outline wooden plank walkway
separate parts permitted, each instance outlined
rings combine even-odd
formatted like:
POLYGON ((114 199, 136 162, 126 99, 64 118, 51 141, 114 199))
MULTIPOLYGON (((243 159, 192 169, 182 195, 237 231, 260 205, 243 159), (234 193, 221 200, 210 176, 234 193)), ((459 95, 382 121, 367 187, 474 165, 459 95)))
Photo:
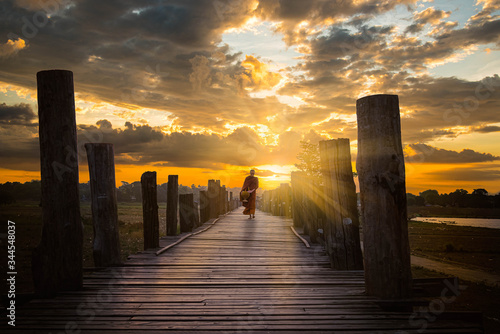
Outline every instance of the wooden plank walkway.
MULTIPOLYGON (((320 333, 417 333, 426 324, 425 333, 481 333, 477 326, 464 320, 425 321, 422 317, 412 318, 412 313, 383 311, 373 299, 364 295, 363 271, 335 271, 330 268, 328 258, 319 244, 308 248, 291 232, 289 220, 257 212, 255 220, 248 220, 240 208, 222 218, 207 231, 193 236, 158 256, 152 250, 134 255, 121 267, 108 268, 91 274, 85 278, 83 291, 62 293, 53 299, 32 301, 17 310, 16 327, 15 333, 163 333, 167 331, 174 333, 267 333, 271 332, 320 333)), ((162 239, 162 247, 176 239, 162 239)), ((8 328, 2 325, 2 332, 9 332, 8 328)))

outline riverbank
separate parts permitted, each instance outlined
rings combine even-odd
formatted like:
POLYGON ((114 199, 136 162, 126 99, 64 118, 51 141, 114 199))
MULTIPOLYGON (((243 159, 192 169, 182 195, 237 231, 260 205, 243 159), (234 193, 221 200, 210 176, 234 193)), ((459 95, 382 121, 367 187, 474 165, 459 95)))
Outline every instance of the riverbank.
POLYGON ((451 207, 429 206, 408 206, 408 218, 410 219, 414 217, 436 217, 459 218, 500 218, 500 208, 469 208, 451 207))

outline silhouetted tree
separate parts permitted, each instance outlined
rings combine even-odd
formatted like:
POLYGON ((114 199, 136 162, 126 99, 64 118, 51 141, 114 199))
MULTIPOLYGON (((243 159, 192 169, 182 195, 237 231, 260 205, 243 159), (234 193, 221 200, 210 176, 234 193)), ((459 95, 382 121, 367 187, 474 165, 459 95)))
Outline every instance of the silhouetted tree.
POLYGON ((431 190, 431 189, 419 193, 420 196, 424 198, 425 202, 431 205, 434 205, 438 203, 439 198, 439 194, 437 190, 431 190))
POLYGON ((320 161, 319 146, 318 144, 313 144, 308 141, 301 141, 300 146, 302 150, 297 156, 297 159, 300 160, 300 163, 294 166, 303 172, 318 184, 322 183, 321 165, 320 161))

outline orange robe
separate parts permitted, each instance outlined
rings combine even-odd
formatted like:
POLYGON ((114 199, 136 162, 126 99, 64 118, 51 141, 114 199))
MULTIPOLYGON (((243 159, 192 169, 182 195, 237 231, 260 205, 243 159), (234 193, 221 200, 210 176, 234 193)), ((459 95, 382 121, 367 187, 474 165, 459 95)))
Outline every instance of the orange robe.
MULTIPOLYGON (((243 214, 249 215, 251 214, 255 214, 256 202, 256 191, 253 191, 248 199, 248 202, 242 202, 245 207, 243 214)), ((258 189, 259 185, 259 182, 257 177, 251 175, 246 177, 244 183, 242 187, 242 191, 254 190, 258 189)))

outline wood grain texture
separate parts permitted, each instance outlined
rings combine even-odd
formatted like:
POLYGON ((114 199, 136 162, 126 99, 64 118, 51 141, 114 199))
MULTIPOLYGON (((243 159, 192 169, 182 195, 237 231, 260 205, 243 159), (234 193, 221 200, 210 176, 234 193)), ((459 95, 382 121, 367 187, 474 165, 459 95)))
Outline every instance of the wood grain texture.
POLYGON ((155 248, 159 248, 159 219, 158 214, 157 191, 157 177, 156 172, 145 172, 141 177, 142 204, 143 208, 143 227, 144 249, 155 248))
POLYGON ((121 257, 119 237, 115 174, 113 144, 105 143, 86 143, 85 146, 87 152, 90 180, 92 217, 94 229, 93 254, 95 266, 100 267, 104 267, 112 265, 117 265, 121 263, 121 257))
POLYGON ((373 95, 357 100, 358 142, 358 153, 356 166, 360 185, 361 215, 363 222, 364 255, 365 273, 368 294, 389 299, 410 298, 412 284, 407 217, 407 209, 405 183, 405 168, 402 148, 399 103, 397 95, 373 95))
POLYGON ((167 192, 167 197, 166 220, 166 236, 173 236, 177 235, 178 219, 178 175, 168 175, 167 192))
MULTIPOLYGON (((291 231, 292 220, 266 214, 257 210, 255 220, 248 220, 241 207, 212 224, 212 220, 193 232, 190 237, 158 256, 149 250, 133 255, 123 266, 97 271, 84 278, 84 291, 61 293, 57 298, 49 300, 34 300, 17 310, 16 330, 26 333, 63 333, 66 326, 85 333, 241 333, 267 333, 276 331, 283 333, 327 333, 338 332, 361 333, 417 332, 420 328, 414 321, 426 319, 419 316, 410 321, 411 312, 386 312, 376 303, 376 299, 365 295, 363 271, 337 271, 330 268, 329 260, 321 245, 312 245, 308 249, 291 231), (195 234, 208 226, 212 226, 204 232, 195 234)), ((431 333, 481 333, 481 328, 474 319, 452 317, 427 323, 427 331, 431 333)), ((160 240, 161 248, 183 237, 182 233, 175 237, 167 237, 160 240)))
POLYGON ((192 193, 188 194, 179 194, 179 216, 180 232, 182 233, 191 232, 196 223, 195 221, 197 216, 195 216, 195 212, 194 203, 193 199, 194 197, 192 193))
POLYGON ((74 98, 73 75, 72 71, 56 70, 37 72, 39 132, 41 173, 42 238, 39 245, 33 250, 32 263, 35 291, 41 295, 49 296, 62 289, 80 289, 82 285, 83 245, 83 226, 81 222, 80 211, 77 135, 74 98))

